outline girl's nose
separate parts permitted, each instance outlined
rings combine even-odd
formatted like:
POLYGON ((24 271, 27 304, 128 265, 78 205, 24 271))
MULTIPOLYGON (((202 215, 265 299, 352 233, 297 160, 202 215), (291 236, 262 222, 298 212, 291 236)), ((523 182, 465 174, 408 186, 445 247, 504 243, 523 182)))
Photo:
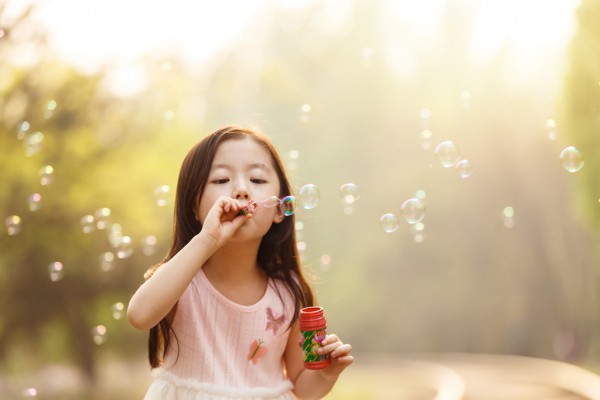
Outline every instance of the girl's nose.
POLYGON ((247 187, 243 184, 238 184, 235 189, 234 193, 233 194, 233 198, 237 199, 238 200, 249 200, 250 196, 247 187))

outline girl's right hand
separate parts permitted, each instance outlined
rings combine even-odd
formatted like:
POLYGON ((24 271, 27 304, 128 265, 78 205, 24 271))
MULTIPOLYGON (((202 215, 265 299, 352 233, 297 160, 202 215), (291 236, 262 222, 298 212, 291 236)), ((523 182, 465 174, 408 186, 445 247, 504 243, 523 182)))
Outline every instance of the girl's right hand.
POLYGON ((217 248, 223 246, 233 235, 248 219, 252 218, 252 214, 239 215, 239 211, 245 206, 241 201, 221 195, 210 209, 203 222, 200 234, 204 234, 214 241, 217 248))

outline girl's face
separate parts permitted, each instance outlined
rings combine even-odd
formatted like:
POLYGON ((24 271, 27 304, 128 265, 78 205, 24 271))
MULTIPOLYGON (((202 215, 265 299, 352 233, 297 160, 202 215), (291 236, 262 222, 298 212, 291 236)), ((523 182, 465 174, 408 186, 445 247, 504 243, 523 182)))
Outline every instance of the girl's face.
MULTIPOLYGON (((250 200, 260 201, 272 196, 279 197, 280 183, 269 151, 250 138, 226 140, 219 145, 212 163, 205 188, 200 198, 198 214, 200 222, 202 223, 211 207, 220 196, 230 197, 246 203, 250 200)), ((283 215, 278 207, 263 207, 259 206, 252 218, 245 223, 236 234, 250 230, 251 237, 262 238, 273 222, 281 222, 283 215)))

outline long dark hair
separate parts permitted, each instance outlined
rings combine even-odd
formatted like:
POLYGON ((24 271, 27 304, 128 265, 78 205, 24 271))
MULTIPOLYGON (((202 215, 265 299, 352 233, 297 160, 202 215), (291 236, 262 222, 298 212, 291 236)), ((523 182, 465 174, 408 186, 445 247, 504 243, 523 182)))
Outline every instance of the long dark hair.
MULTIPOLYGON (((262 146, 270 153, 280 184, 279 198, 292 195, 292 189, 284 170, 282 161, 270 140, 258 130, 236 126, 228 126, 214 132, 192 147, 182 163, 178 180, 174 213, 173 235, 168 253, 162 262, 150 268, 145 275, 146 280, 153 274, 155 270, 174 256, 196 235, 201 231, 202 225, 195 217, 194 212, 197 200, 202 194, 205 188, 212 163, 218 146, 226 140, 237 140, 249 137, 262 146)), ((257 259, 257 263, 269 277, 283 281, 294 298, 295 310, 289 326, 293 324, 298 317, 300 308, 313 305, 313 293, 302 273, 296 244, 294 215, 283 218, 282 222, 273 224, 260 243, 257 259)), ((172 331, 169 321, 166 316, 149 331, 148 352, 150 365, 154 368, 160 366, 169 346, 172 331)))

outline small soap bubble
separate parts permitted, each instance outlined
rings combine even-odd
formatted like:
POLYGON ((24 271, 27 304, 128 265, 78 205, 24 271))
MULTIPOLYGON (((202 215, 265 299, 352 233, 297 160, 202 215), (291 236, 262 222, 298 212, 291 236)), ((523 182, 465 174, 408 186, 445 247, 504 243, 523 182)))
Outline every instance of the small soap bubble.
POLYGON ((20 233, 22 228, 21 219, 19 216, 15 215, 10 215, 12 216, 7 217, 5 221, 5 225, 9 236, 12 236, 16 235, 20 233))
POLYGON ((464 109, 470 109, 471 107, 471 103, 472 95, 470 91, 466 90, 464 90, 461 95, 462 100, 464 109))
POLYGON ((108 239, 112 247, 117 248, 123 236, 122 233, 122 228, 120 224, 111 224, 108 235, 108 239))
POLYGON ((302 241, 298 241, 297 244, 297 248, 299 252, 302 252, 306 250, 306 243, 302 241))
POLYGON ((422 222, 418 222, 413 225, 414 229, 416 232, 420 232, 424 231, 425 227, 425 226, 422 222))
POLYGON ((100 267, 102 271, 107 272, 108 272, 114 269, 114 266, 115 256, 113 252, 105 252, 100 255, 100 267))
POLYGON ((302 231, 304 228, 304 223, 301 221, 296 221, 295 224, 295 230, 298 231, 302 231))
POLYGON ((128 257, 132 255, 134 250, 131 237, 127 236, 122 236, 117 246, 116 251, 117 258, 122 259, 128 258, 128 257))
POLYGON ((426 197, 426 192, 424 190, 420 189, 416 191, 415 196, 417 198, 421 200, 424 200, 426 197))
POLYGON ((87 234, 92 232, 94 231, 96 227, 95 223, 95 219, 93 215, 85 215, 85 216, 81 218, 80 222, 82 227, 82 231, 87 234))
POLYGON ((116 302, 118 303, 114 303, 111 307, 112 313, 113 318, 116 320, 120 320, 124 316, 125 310, 124 304, 120 302, 116 302))
POLYGON ((291 150, 287 155, 286 160, 286 164, 288 169, 291 170, 296 170, 298 167, 298 160, 300 156, 300 154, 298 150, 291 150))
POLYGON ((27 121, 23 121, 19 126, 17 134, 17 139, 19 140, 23 140, 25 137, 30 128, 30 123, 27 121))
POLYGON ((50 100, 47 105, 46 108, 44 115, 45 118, 48 119, 52 117, 57 107, 57 102, 54 100, 50 100))
POLYGON ((42 202, 41 204, 42 199, 41 195, 38 193, 34 193, 29 196, 28 197, 27 201, 29 210, 33 212, 37 211, 41 208, 42 202))
POLYGON ((44 186, 48 185, 54 182, 54 169, 51 165, 47 165, 39 169, 38 173, 40 178, 40 183, 43 187, 44 186))
POLYGON ((294 196, 287 196, 281 200, 281 204, 284 215, 289 216, 291 216, 295 211, 295 201, 296 203, 294 196))
POLYGON ((345 204, 351 205, 355 203, 359 199, 361 194, 360 190, 356 184, 352 183, 345 183, 340 188, 340 193, 345 204))
POLYGON ((169 204, 170 187, 167 185, 161 185, 154 190, 154 195, 156 202, 158 206, 163 207, 169 204))
POLYGON ((514 227, 514 222, 515 224, 514 217, 514 211, 513 207, 510 206, 506 206, 502 211, 502 220, 503 224, 506 228, 510 228, 514 227))
POLYGON ((565 170, 571 173, 577 172, 583 167, 584 163, 583 157, 578 150, 574 146, 569 146, 562 150, 559 157, 562 165, 565 170))
POLYGON ((175 117, 175 112, 168 110, 170 111, 166 111, 163 115, 163 119, 168 122, 173 121, 175 117))
POLYGON ((425 205, 420 199, 416 198, 410 198, 403 203, 401 207, 402 213, 406 221, 410 224, 414 224, 420 222, 425 216, 425 205))
POLYGON ((111 211, 109 208, 103 207, 105 208, 101 208, 97 209, 94 213, 94 216, 96 221, 96 225, 97 229, 102 230, 106 229, 110 224, 110 219, 111 211))
POLYGON ((380 219, 380 223, 382 227, 385 232, 390 233, 395 232, 399 227, 399 220, 398 216, 392 213, 388 213, 383 215, 380 219))
POLYGON ((473 171, 473 168, 471 164, 468 160, 464 159, 455 164, 455 168, 458 174, 461 178, 466 178, 472 175, 473 171))
POLYGON ((441 165, 445 168, 449 168, 455 166, 460 159, 460 153, 458 149, 453 142, 449 141, 444 141, 437 145, 434 151, 437 158, 441 165))
POLYGON ((37 389, 30 387, 31 388, 27 388, 22 391, 22 397, 26 399, 30 399, 38 397, 37 396, 37 389))
POLYGON ((424 120, 428 120, 430 119, 432 114, 430 109, 428 108, 422 108, 419 113, 421 119, 424 120))
POLYGON ((50 279, 52 282, 56 282, 62 279, 64 275, 64 270, 63 265, 62 263, 57 261, 58 262, 53 262, 49 264, 48 269, 50 279))
POLYGON ((44 139, 44 134, 38 131, 37 132, 26 134, 24 138, 25 155, 28 157, 32 156, 40 152, 42 147, 42 143, 44 139))
POLYGON ((104 344, 107 340, 107 330, 105 326, 103 325, 96 325, 92 330, 92 334, 93 340, 96 345, 100 345, 104 344))
POLYGON ((143 254, 147 256, 151 256, 155 254, 156 250, 157 239, 156 237, 152 235, 147 235, 149 236, 144 237, 142 241, 142 250, 143 254))
POLYGON ((432 136, 432 131, 428 129, 423 129, 421 133, 421 137, 423 140, 427 140, 431 138, 432 136))
POLYGON ((318 204, 320 200, 320 193, 318 188, 313 184, 306 184, 300 189, 299 194, 299 201, 301 206, 305 209, 311 209, 315 208, 318 204))
POLYGON ((413 238, 416 243, 422 243, 424 241, 425 237, 424 233, 420 232, 413 235, 413 238))
POLYGON ((332 259, 330 255, 324 254, 319 259, 319 264, 320 268, 323 272, 327 272, 330 268, 332 259))

